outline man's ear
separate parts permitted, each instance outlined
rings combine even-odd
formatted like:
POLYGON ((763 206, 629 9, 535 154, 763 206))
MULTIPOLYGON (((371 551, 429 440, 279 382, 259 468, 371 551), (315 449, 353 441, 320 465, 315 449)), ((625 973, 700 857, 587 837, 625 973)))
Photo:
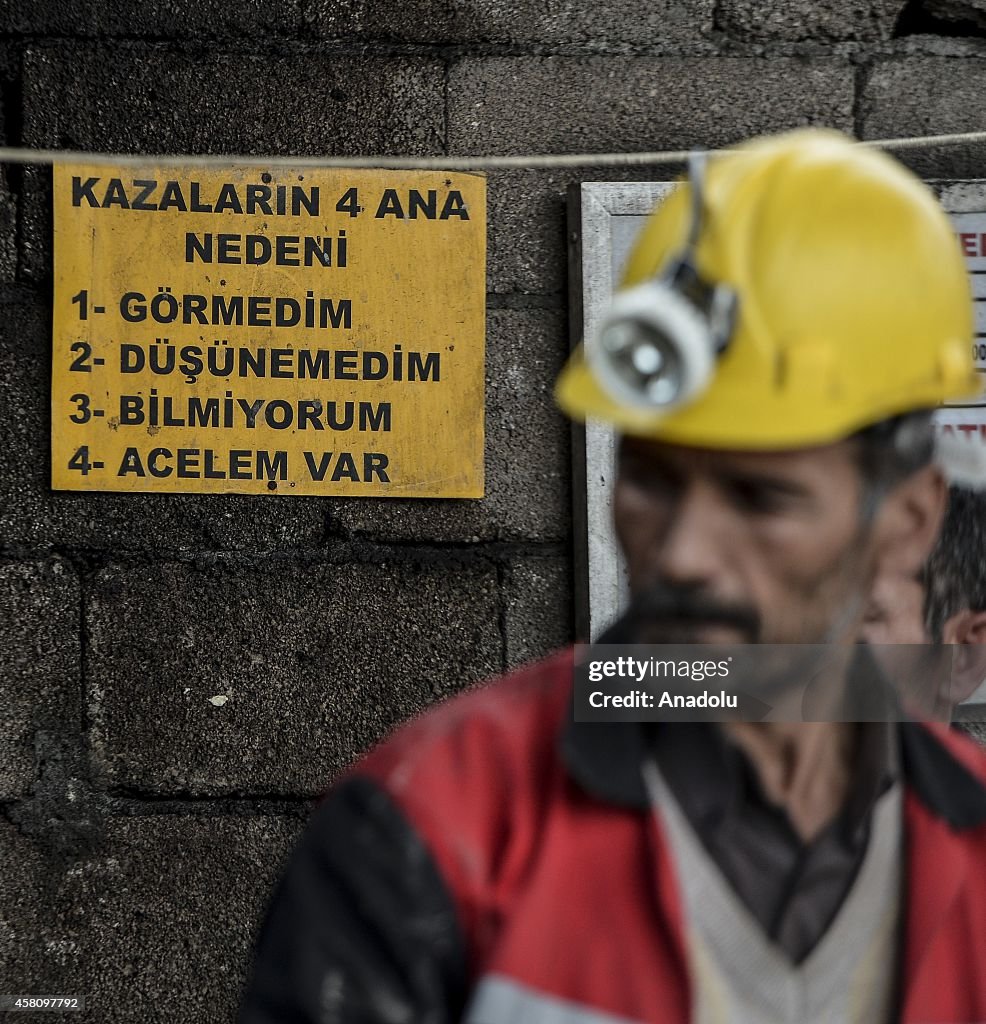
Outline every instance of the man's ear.
POLYGON ((881 504, 874 528, 876 544, 877 569, 892 575, 915 577, 921 571, 936 543, 947 506, 948 485, 938 465, 931 464, 912 474, 890 491, 881 504))
POLYGON ((975 611, 966 608, 952 615, 943 625, 942 636, 943 643, 956 645, 954 651, 950 698, 953 706, 969 697, 986 679, 986 611, 975 611))
POLYGON ((967 608, 956 613, 946 620, 942 628, 942 639, 944 643, 951 644, 980 645, 986 646, 986 611, 977 611, 967 608))

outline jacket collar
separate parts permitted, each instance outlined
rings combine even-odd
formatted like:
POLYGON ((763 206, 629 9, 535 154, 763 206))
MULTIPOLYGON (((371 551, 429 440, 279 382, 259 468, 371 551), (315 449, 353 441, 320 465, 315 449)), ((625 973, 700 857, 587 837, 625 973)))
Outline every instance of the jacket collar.
MULTIPOLYGON (((562 758, 571 776, 591 795, 613 805, 642 810, 648 809, 649 799, 641 772, 647 741, 647 726, 640 723, 606 722, 578 722, 570 718, 565 724, 561 738, 562 758)), ((912 720, 897 724, 904 781, 931 813, 948 823, 954 829, 961 830, 986 826, 986 786, 952 755, 931 731, 912 720)), ((670 722, 658 728, 675 728, 670 722)))
POLYGON ((903 774, 906 782, 929 811, 957 830, 977 828, 986 824, 986 785, 961 763, 931 731, 915 721, 904 721, 898 724, 900 738, 903 774))

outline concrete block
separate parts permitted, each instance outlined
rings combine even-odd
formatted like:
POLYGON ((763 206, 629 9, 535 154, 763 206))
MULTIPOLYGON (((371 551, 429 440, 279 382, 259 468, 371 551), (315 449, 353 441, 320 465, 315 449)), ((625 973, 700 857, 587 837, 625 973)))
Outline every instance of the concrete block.
POLYGON ((507 572, 504 588, 504 610, 508 667, 541 658, 573 641, 572 581, 569 560, 557 557, 532 558, 512 563, 507 572))
POLYGON ((51 365, 50 312, 39 302, 15 300, 0 301, 0 364, 6 369, 0 380, 0 423, 4 423, 4 444, 0 446, 0 544, 37 546, 68 545, 104 550, 259 549, 319 545, 324 533, 324 508, 318 499, 228 495, 162 495, 83 492, 54 492, 50 489, 51 365))
POLYGON ((986 748, 986 721, 980 721, 978 722, 965 722, 959 723, 957 727, 967 734, 971 738, 986 748))
POLYGON ((866 0, 860 3, 847 4, 834 0, 800 0, 794 3, 774 0, 720 0, 717 13, 719 25, 729 35, 744 39, 773 39, 790 41, 809 40, 827 41, 850 40, 882 40, 890 38, 897 20, 905 5, 904 0, 866 0))
POLYGON ((80 588, 76 576, 64 562, 54 559, 44 562, 0 564, 0 622, 4 623, 0 655, 0 704, 4 709, 4 727, 0 736, 0 800, 27 796, 35 779, 35 735, 40 730, 59 732, 81 728, 81 683, 80 588))
MULTIPOLYGON (((17 203, 11 187, 10 165, 0 165, 0 284, 15 281, 17 262, 17 203)), ((20 65, 19 54, 13 45, 0 43, 0 142, 6 144, 10 142, 8 127, 11 115, 18 116, 18 112, 6 109, 6 102, 11 96, 10 87, 18 78, 20 65)))
POLYGON ((330 526, 379 539, 417 541, 440 540, 474 541, 494 539, 558 540, 569 536, 571 519, 569 489, 570 466, 569 425, 553 402, 552 387, 568 351, 560 315, 542 310, 489 310, 487 324, 486 495, 485 499, 446 501, 339 499, 329 504, 330 526))
POLYGON ((449 0, 420 0, 413 4, 375 0, 306 0, 304 14, 307 30, 316 38, 324 40, 355 36, 364 39, 397 40, 406 43, 446 40, 451 37, 452 18, 449 0))
POLYGON ((158 818, 117 819, 109 825, 105 855, 80 866, 71 886, 73 923, 86 937, 85 978, 94 1018, 109 1024, 158 1019, 191 1024, 206 1020, 234 1020, 259 921, 291 843, 300 832, 299 821, 278 817, 253 818, 170 816, 158 818))
POLYGON ((666 0, 650 3, 639 0, 615 0, 604 5, 583 5, 564 0, 476 0, 468 4, 452 1, 454 38, 465 41, 512 43, 535 42, 556 43, 569 42, 602 47, 608 44, 629 43, 654 46, 661 43, 700 39, 707 36, 712 27, 713 7, 711 0, 688 0, 682 3, 666 0))
POLYGON ((17 206, 16 199, 6 186, 6 176, 0 171, 0 283, 9 283, 15 281, 17 266, 17 206))
POLYGON ((29 48, 24 59, 24 135, 28 144, 91 146, 120 151, 222 152, 322 154, 391 153, 433 153, 440 147, 443 124, 443 80, 441 64, 436 60, 383 57, 278 57, 215 53, 191 56, 158 46, 119 48, 90 45, 54 44, 29 48))
POLYGON ((721 146, 761 132, 807 124, 823 124, 848 129, 852 126, 853 74, 850 65, 839 60, 722 58, 596 57, 493 57, 464 59, 452 66, 449 78, 449 146, 452 153, 548 153, 680 149, 698 146, 721 146))
POLYGON ((96 577, 87 615, 89 711, 97 772, 111 785, 155 793, 223 793, 314 794, 386 732, 430 703, 501 669, 497 579, 494 568, 441 565, 296 565, 272 559, 252 567, 212 567, 201 571, 186 565, 162 564, 140 569, 109 568, 96 577))
POLYGON ((648 5, 639 0, 617 0, 601 9, 583 8, 566 0, 471 0, 421 0, 414 4, 376 0, 278 0, 274 3, 250 0, 230 5, 217 0, 151 0, 138 10, 122 2, 51 0, 44 3, 9 4, 0 10, 0 32, 38 36, 67 36, 83 38, 174 39, 306 38, 331 39, 343 38, 398 40, 403 42, 576 43, 598 47, 630 43, 645 45, 700 39, 712 28, 712 0, 690 0, 679 5, 667 0, 648 5))
POLYGON ((0 978, 4 979, 4 992, 45 993, 51 994, 70 993, 72 977, 61 964, 69 940, 65 939, 54 897, 60 875, 57 868, 53 871, 39 846, 6 820, 0 819, 0 906, 0 978))
POLYGON ((923 0, 920 6, 926 14, 947 22, 970 23, 980 28, 986 26, 986 0, 923 0))
MULTIPOLYGON (((986 60, 979 58, 910 57, 876 63, 867 79, 860 101, 862 138, 872 139, 931 135, 980 130, 979 99, 986 88, 986 60)), ((977 144, 899 153, 899 158, 917 172, 928 177, 983 177, 986 164, 986 144, 977 144)))
POLYGON ((680 4, 667 0, 647 4, 639 0, 615 0, 602 6, 580 5, 567 0, 429 0, 412 4, 368 0, 343 6, 332 0, 316 0, 309 9, 313 31, 323 39, 354 30, 363 36, 426 42, 523 44, 528 43, 575 43, 599 48, 628 43, 647 45, 701 39, 712 30, 712 0, 689 0, 680 4), (340 5, 346 14, 340 16, 340 5))
MULTIPOLYGON (((424 59, 375 57, 302 56, 280 57, 214 53, 191 55, 156 46, 125 48, 60 44, 30 48, 25 56, 23 134, 26 145, 128 152, 299 154, 430 154, 441 151, 444 137, 444 80, 441 62, 424 59)), ((26 199, 22 272, 34 281, 50 272, 50 172, 33 168, 25 177, 26 199)))
POLYGON ((490 172, 487 181, 488 224, 487 262, 489 287, 492 292, 563 293, 566 281, 566 195, 569 182, 577 180, 575 173, 531 170, 490 172))
MULTIPOLYGON (((246 974, 255 933, 265 905, 292 842, 300 832, 300 821, 286 817, 201 817, 168 815, 159 817, 118 818, 108 821, 101 848, 72 862, 57 865, 45 860, 33 844, 16 835, 5 836, 0 822, 0 849, 10 846, 13 879, 28 875, 36 884, 8 903, 8 883, 0 879, 0 918, 9 915, 17 943, 0 962, 0 972, 9 991, 86 994, 88 1018, 106 1024, 138 1020, 196 1024, 204 1020, 233 1021, 246 974)), ((0 929, 0 957, 4 952, 7 929, 0 929)))
POLYGON ((491 172, 488 176, 488 279, 492 293, 518 292, 557 296, 560 303, 567 303, 568 238, 567 195, 569 186, 588 181, 653 181, 676 180, 684 168, 679 165, 655 167, 604 168, 587 166, 552 170, 515 170, 491 172))
POLYGON ((69 36, 87 38, 123 37, 130 38, 218 38, 266 37, 272 35, 297 35, 302 23, 301 0, 241 0, 233 5, 222 0, 151 0, 136 7, 129 3, 109 0, 46 0, 42 3, 9 3, 0 8, 0 32, 29 35, 69 36))

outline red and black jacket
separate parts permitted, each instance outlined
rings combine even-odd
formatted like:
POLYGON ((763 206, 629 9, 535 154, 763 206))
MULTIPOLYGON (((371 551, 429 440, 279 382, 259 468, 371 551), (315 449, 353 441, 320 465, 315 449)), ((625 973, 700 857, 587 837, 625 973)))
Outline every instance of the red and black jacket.
MULTIPOLYGON (((407 725, 355 766, 320 805, 287 868, 262 929, 254 972, 243 1002, 240 1024, 507 1024, 631 1024, 686 1024, 690 1018, 689 978, 675 869, 660 821, 652 811, 641 779, 644 730, 625 723, 575 723, 571 717, 572 657, 570 650, 441 705, 407 725)), ((986 753, 947 729, 904 722, 899 728, 904 779, 905 905, 898 988, 899 1019, 907 1024, 986 1021, 986 753)))

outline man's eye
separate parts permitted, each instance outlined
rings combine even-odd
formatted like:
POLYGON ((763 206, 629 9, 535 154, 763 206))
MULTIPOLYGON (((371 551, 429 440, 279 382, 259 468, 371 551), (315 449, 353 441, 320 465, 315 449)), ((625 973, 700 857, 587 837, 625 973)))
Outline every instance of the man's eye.
POLYGON ((671 495, 677 490, 677 483, 670 475, 643 460, 631 458, 623 459, 620 466, 621 476, 635 488, 649 494, 658 495, 671 495))
POLYGON ((741 510, 761 514, 776 514, 784 510, 788 503, 787 496, 775 489, 758 484, 739 481, 729 485, 729 495, 734 505, 741 510))

